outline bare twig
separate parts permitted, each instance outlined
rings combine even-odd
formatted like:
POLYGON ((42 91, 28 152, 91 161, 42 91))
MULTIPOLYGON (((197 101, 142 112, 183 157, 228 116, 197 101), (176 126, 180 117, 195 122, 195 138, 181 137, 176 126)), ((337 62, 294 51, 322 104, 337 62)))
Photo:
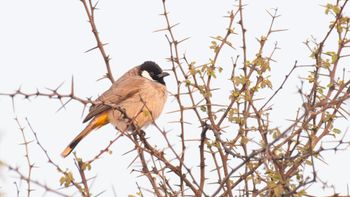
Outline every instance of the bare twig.
MULTIPOLYGON (((106 66, 107 72, 105 77, 109 79, 113 84, 114 80, 111 69, 110 64, 110 58, 105 51, 104 47, 106 44, 101 41, 97 28, 95 21, 95 12, 97 4, 97 2, 94 6, 92 3, 92 0, 80 0, 83 4, 91 26, 95 39, 97 43, 97 47, 93 47, 99 49, 102 56, 104 60, 106 66)), ((89 51, 92 49, 88 50, 89 51)))

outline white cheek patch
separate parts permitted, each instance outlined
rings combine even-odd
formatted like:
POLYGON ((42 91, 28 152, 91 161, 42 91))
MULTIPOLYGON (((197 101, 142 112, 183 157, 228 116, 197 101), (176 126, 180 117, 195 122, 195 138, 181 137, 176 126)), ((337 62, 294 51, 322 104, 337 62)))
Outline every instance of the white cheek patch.
POLYGON ((142 71, 141 75, 146 78, 152 80, 153 80, 153 79, 148 72, 144 70, 145 71, 142 71))

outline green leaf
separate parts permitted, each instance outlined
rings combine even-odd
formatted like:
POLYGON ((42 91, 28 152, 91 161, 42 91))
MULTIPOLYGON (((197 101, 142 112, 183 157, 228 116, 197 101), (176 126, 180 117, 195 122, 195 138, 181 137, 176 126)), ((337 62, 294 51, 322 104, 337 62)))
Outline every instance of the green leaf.
POLYGON ((188 79, 186 79, 185 82, 185 84, 187 87, 191 85, 191 81, 188 79))
POLYGON ((65 172, 65 175, 61 177, 59 181, 60 183, 60 185, 64 185, 64 187, 69 187, 70 185, 74 180, 73 174, 71 172, 67 172, 66 174, 65 172))
POLYGON ((333 128, 333 133, 338 134, 342 133, 341 132, 341 130, 337 128, 333 128))
POLYGON ((326 7, 325 11, 325 15, 326 14, 328 15, 331 10, 334 14, 338 15, 339 14, 341 10, 339 6, 328 3, 325 7, 326 7))
POLYGON ((312 162, 310 160, 306 160, 305 163, 310 166, 312 166, 312 162))
POLYGON ((247 137, 243 136, 241 138, 241 142, 240 140, 241 144, 246 144, 250 141, 249 140, 247 137))

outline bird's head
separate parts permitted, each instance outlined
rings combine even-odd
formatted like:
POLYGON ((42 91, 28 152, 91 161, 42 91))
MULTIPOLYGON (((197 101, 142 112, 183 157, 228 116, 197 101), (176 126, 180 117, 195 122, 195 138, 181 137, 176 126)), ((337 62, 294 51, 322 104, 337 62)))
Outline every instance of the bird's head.
POLYGON ((140 65, 140 73, 139 73, 141 76, 146 78, 160 83, 164 85, 165 85, 164 77, 168 76, 170 74, 168 73, 163 71, 159 65, 152 61, 147 61, 140 65))

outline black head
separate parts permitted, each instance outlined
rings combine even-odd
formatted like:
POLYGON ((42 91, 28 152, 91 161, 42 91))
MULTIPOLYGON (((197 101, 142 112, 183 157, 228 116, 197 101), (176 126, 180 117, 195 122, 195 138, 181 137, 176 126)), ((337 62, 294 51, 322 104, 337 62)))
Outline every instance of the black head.
POLYGON ((156 81, 164 85, 165 85, 164 79, 162 79, 170 74, 166 72, 165 72, 161 69, 159 65, 152 61, 145 61, 140 67, 140 72, 139 74, 144 77, 149 79, 152 80, 156 81))

